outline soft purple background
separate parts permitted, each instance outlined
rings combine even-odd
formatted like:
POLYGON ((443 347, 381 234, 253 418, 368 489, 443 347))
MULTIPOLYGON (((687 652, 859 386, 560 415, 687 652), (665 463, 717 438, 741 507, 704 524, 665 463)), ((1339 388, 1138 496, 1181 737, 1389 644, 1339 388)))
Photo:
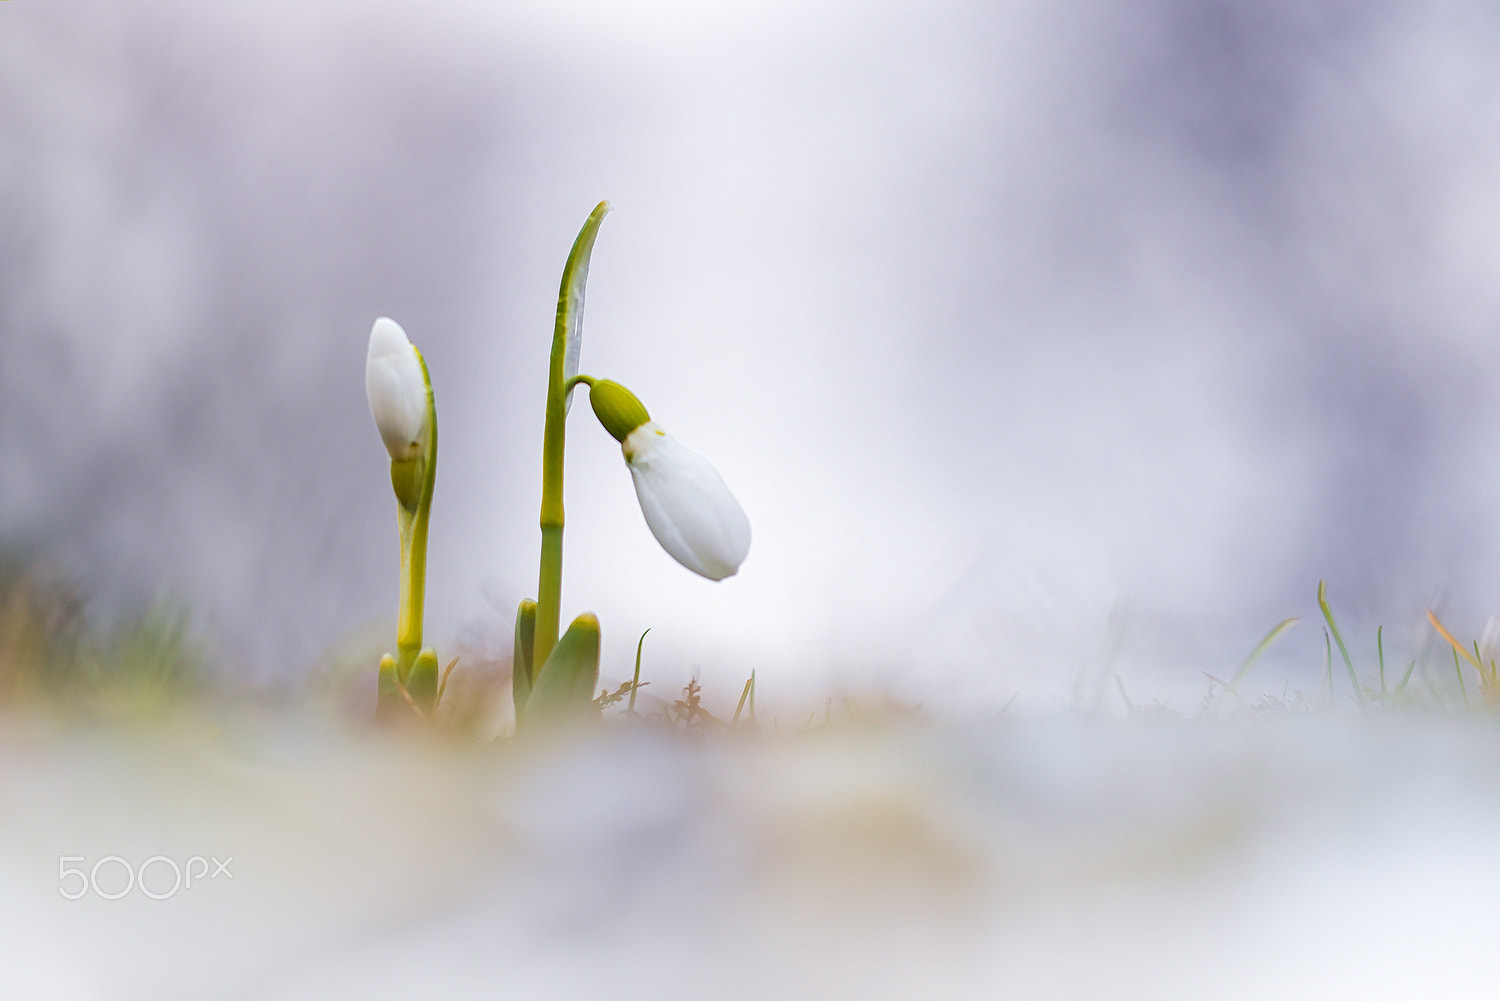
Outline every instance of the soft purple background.
POLYGON ((605 623, 605 681, 627 677, 636 635, 649 625, 648 672, 668 689, 695 668, 726 697, 754 667, 763 698, 805 698, 839 685, 974 709, 1114 700, 1116 674, 1135 698, 1188 708, 1281 617, 1303 617, 1255 677, 1268 690, 1316 685, 1324 653, 1313 592, 1323 577, 1367 667, 1377 622, 1403 663, 1426 638, 1418 624, 1431 604, 1466 638, 1500 607, 1500 393, 1500 10, 1483 2, 932 3, 348 3, 16 2, 0 7, 0 545, 62 566, 96 592, 101 616, 171 592, 193 605, 234 671, 259 681, 294 682, 325 649, 394 616, 396 535, 384 455, 362 398, 365 339, 376 315, 396 316, 427 355, 438 392, 442 445, 429 571, 431 639, 503 646, 514 603, 535 590, 543 376, 560 269, 576 229, 599 198, 615 202, 594 256, 582 370, 630 385, 666 427, 714 461, 750 512, 756 539, 740 576, 714 586, 679 569, 648 536, 614 443, 577 407, 570 425, 565 615, 593 609, 605 623))

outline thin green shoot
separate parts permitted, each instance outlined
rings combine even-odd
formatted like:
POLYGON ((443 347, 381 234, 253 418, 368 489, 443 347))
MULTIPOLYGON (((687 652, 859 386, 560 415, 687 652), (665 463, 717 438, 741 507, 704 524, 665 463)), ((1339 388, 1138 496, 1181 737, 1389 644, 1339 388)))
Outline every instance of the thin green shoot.
POLYGON ((736 725, 751 693, 753 685, 753 676, 746 681, 739 701, 730 722, 731 727, 736 725))
POLYGON ((1458 672, 1466 708, 1469 704, 1463 681, 1461 667, 1458 658, 1461 656, 1475 667, 1478 674, 1481 691, 1485 688, 1487 683, 1493 684, 1494 674, 1488 674, 1479 658, 1479 648, 1476 641, 1472 655, 1441 622, 1430 609, 1427 614, 1429 621, 1444 640, 1448 642, 1454 653, 1456 669, 1458 672))
POLYGON ((1413 674, 1418 661, 1414 658, 1409 665, 1401 681, 1395 689, 1395 693, 1398 697, 1402 694, 1413 674))
POLYGON ((438 707, 442 705, 443 696, 451 673, 454 669, 460 658, 454 657, 445 668, 441 676, 436 696, 434 702, 434 714, 438 707))
POLYGON ((636 693, 640 685, 640 678, 642 651, 644 640, 651 628, 647 628, 641 635, 638 641, 632 684, 627 710, 627 715, 633 716, 635 712, 636 693))
POLYGON ((1459 648, 1455 646, 1453 649, 1455 668, 1457 674, 1461 692, 1466 709, 1469 708, 1469 702, 1459 660, 1459 648))
POLYGON ((1300 620, 1294 617, 1282 621, 1270 630, 1259 642, 1238 668, 1228 684, 1224 686, 1210 707, 1210 712, 1217 708, 1223 699, 1233 692, 1249 673, 1257 661, 1281 635, 1300 620))
POLYGON ((1323 629, 1325 637, 1325 668, 1326 682, 1331 706, 1334 702, 1331 665, 1331 645, 1327 628, 1323 629))
POLYGON ((1383 650, 1383 625, 1377 628, 1377 646, 1379 666, 1380 692, 1382 699, 1386 698, 1387 691, 1385 665, 1383 650))
MULTIPOLYGON (((1357 704, 1363 705, 1363 695, 1348 650, 1339 630, 1326 596, 1326 581, 1320 581, 1318 587, 1318 603, 1341 653, 1342 658, 1346 666, 1357 704)), ((1330 677, 1330 698, 1332 698, 1331 675, 1330 677)))

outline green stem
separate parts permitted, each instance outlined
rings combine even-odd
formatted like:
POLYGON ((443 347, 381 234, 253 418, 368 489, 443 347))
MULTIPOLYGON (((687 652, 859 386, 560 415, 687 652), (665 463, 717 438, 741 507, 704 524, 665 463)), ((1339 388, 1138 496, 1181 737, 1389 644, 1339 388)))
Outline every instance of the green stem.
MULTIPOLYGON (((540 520, 542 543, 539 575, 537 620, 532 662, 538 672, 555 645, 559 634, 564 521, 563 488, 566 409, 562 375, 563 352, 559 349, 561 338, 555 338, 550 371, 544 435, 543 466, 543 487, 540 520)), ((562 307, 560 303, 559 330, 563 329, 562 307)))
POLYGON ((422 450, 422 484, 415 511, 398 502, 401 544, 401 563, 399 599, 397 677, 402 684, 406 682, 422 648, 425 590, 425 570, 430 509, 435 487, 438 435, 435 401, 428 369, 421 353, 416 350, 426 387, 427 414, 426 421, 426 441, 422 450))
POLYGON ((534 673, 538 673, 555 646, 559 630, 562 556, 562 523, 550 527, 544 519, 542 530, 542 542, 538 593, 539 591, 536 629, 533 640, 532 660, 534 673))
POLYGON ((565 429, 569 383, 565 368, 570 345, 580 336, 584 296, 590 257, 600 224, 610 209, 609 202, 601 202, 585 222, 570 252, 561 281, 549 367, 544 430, 542 499, 540 517, 542 541, 537 602, 537 613, 532 662, 538 673, 556 644, 559 636, 564 517, 563 496, 565 429))
POLYGON ((425 593, 425 573, 419 568, 424 561, 425 546, 416 545, 415 516, 404 509, 399 511, 401 527, 401 563, 399 600, 397 677, 404 684, 420 651, 422 640, 423 613, 425 593))

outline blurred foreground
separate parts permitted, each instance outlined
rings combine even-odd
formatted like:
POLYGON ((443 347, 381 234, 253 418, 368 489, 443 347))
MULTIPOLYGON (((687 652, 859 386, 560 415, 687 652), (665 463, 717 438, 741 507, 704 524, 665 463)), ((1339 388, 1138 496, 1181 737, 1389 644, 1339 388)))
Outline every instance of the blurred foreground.
POLYGON ((378 731, 365 724, 374 682, 368 657, 337 683, 280 702, 213 687, 183 616, 164 609, 102 629, 89 625, 75 590, 14 565, 0 580, 0 996, 43 999, 614 998, 864 997, 1187 998, 1492 997, 1491 953, 1475 945, 1500 886, 1492 832, 1500 826, 1500 728, 1483 695, 1462 711, 1424 667, 1406 701, 1368 702, 1362 713, 1310 709, 1313 698, 1225 704, 1229 719, 1136 708, 1125 721, 1082 712, 962 720, 846 701, 808 717, 761 710, 760 723, 731 728, 644 689, 639 718, 612 707, 598 725, 549 739, 493 739, 505 721, 482 709, 509 687, 490 665, 450 688, 457 706, 441 730, 378 731))
POLYGON ((834 722, 776 734, 612 725, 556 742, 464 744, 351 730, 308 715, 177 716, 156 725, 83 726, 29 713, 0 719, 0 983, 6 996, 36 998, 617 998, 860 997, 1193 998, 1492 997, 1493 954, 1476 943, 1500 886, 1492 832, 1500 826, 1500 732, 1493 717, 1392 713, 1358 718, 1287 712, 1234 722, 1139 716, 1124 722, 1072 715, 955 725, 912 718, 834 722), (228 864, 210 879, 187 864, 194 856, 228 864), (174 890, 173 869, 186 867, 198 881, 174 890))
MULTIPOLYGON (((0 996, 32 998, 593 998, 824 996, 979 998, 1383 998, 1492 996, 1500 962, 1476 943, 1500 886, 1493 832, 1500 824, 1500 730, 1485 686, 1464 711, 1425 663, 1405 697, 1340 712, 1307 697, 1223 702, 1229 718, 1134 708, 1125 721, 1083 712, 965 720, 843 701, 811 715, 748 711, 735 729, 662 692, 643 689, 638 718, 613 707, 583 731, 513 740, 494 706, 508 687, 497 664, 457 673, 439 729, 372 729, 372 659, 324 665, 319 684, 283 699, 216 687, 182 615, 165 608, 106 627, 91 626, 76 590, 14 563, 0 575, 0 996)), ((721 691, 702 704, 727 718, 721 691)))

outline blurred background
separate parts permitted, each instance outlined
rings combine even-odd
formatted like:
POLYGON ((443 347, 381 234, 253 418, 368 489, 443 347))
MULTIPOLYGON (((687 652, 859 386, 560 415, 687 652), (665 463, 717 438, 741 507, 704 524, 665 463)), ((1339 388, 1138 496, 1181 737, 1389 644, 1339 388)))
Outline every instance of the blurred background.
POLYGON ((365 340, 376 315, 397 317, 431 364, 443 437, 429 557, 428 636, 441 652, 505 658, 515 602, 535 592, 544 375, 561 266, 579 226, 600 198, 615 203, 594 252, 581 370, 630 385, 665 427, 716 464, 751 515, 755 542, 740 575, 715 586, 678 568, 646 531, 616 444, 581 410, 570 421, 564 616, 592 609, 604 623, 604 682, 628 679, 637 635, 649 626, 645 674, 670 689, 694 673, 729 701, 753 668, 763 702, 847 690, 972 710, 1109 704, 1119 693, 1188 710, 1281 618, 1302 617, 1251 679, 1269 690, 1318 685, 1325 653, 1314 595, 1323 577, 1357 658, 1372 658, 1377 623, 1392 657, 1416 656, 1429 606, 1466 640, 1500 607, 1500 395, 1500 10, 1482 2, 985 2, 515 2, 187 4, 184 0, 16 2, 0 10, 0 550, 76 579, 103 620, 170 594, 190 609, 226 675, 269 688, 295 687, 331 649, 393 646, 398 540, 386 458, 363 400, 365 340))

